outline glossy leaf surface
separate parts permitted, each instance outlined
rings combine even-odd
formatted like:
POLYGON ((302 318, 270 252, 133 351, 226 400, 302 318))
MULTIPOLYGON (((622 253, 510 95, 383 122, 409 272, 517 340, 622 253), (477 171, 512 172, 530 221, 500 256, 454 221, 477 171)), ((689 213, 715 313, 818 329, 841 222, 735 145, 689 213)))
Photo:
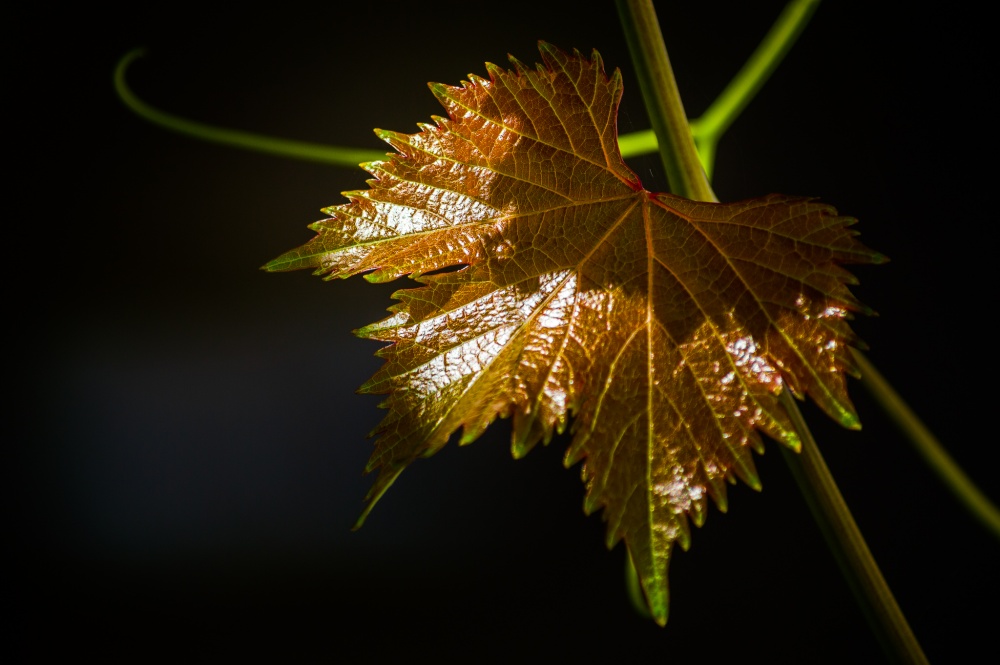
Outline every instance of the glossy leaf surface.
POLYGON ((809 394, 823 410, 849 428, 859 424, 845 389, 845 373, 857 373, 847 346, 855 342, 847 322, 850 311, 866 311, 847 290, 854 279, 840 264, 880 262, 882 257, 857 242, 849 218, 814 200, 775 195, 729 204, 701 203, 645 190, 618 153, 616 115, 622 87, 619 72, 607 77, 596 51, 590 59, 541 43, 542 64, 530 69, 512 58, 513 71, 487 64, 489 79, 473 76, 459 86, 430 85, 448 114, 412 135, 377 131, 398 152, 364 167, 374 176, 367 191, 348 192, 349 203, 324 210, 330 217, 312 225, 316 238, 267 264, 268 270, 312 269, 331 278, 363 274, 372 282, 412 275, 422 286, 397 292, 389 318, 358 331, 360 336, 389 343, 377 353, 387 361, 361 390, 388 395, 368 471, 379 470, 361 520, 407 465, 440 449, 458 429, 461 443, 473 442, 496 417, 513 417, 512 451, 517 458, 572 424, 566 466, 583 460, 587 512, 603 510, 609 546, 624 538, 654 616, 661 625, 668 615, 667 568, 673 544, 690 545, 690 523, 703 524, 709 498, 726 510, 726 481, 742 480, 759 488, 750 450, 762 450, 761 433, 795 449, 798 439, 776 396, 787 386, 798 396, 809 394))

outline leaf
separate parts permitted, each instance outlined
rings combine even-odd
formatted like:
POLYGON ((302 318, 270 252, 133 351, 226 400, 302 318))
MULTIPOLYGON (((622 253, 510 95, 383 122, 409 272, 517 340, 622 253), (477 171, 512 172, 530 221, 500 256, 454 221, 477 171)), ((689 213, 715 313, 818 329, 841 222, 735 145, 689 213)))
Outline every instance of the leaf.
POLYGON ((487 63, 488 80, 472 75, 458 87, 436 84, 429 86, 449 114, 412 135, 376 130, 397 152, 363 167, 374 176, 367 191, 348 192, 349 203, 323 210, 330 217, 311 225, 317 237, 264 266, 269 270, 311 269, 330 278, 361 274, 375 283, 410 275, 423 286, 396 292, 390 317, 357 331, 359 336, 390 343, 376 354, 387 361, 360 391, 386 394, 387 416, 372 434, 378 436, 367 470, 379 472, 358 525, 403 469, 416 459, 434 454, 461 428, 460 445, 474 441, 496 417, 513 417, 512 452, 517 458, 572 424, 566 466, 584 459, 585 511, 603 510, 609 547, 624 538, 654 617, 662 625, 668 614, 667 567, 673 545, 690 546, 690 523, 703 524, 709 496, 724 512, 727 480, 760 487, 750 450, 763 451, 762 433, 796 450, 800 442, 777 397, 786 386, 799 398, 808 393, 823 410, 849 428, 859 425, 846 391, 844 373, 857 374, 848 346, 857 343, 847 323, 851 311, 869 312, 847 290, 856 281, 841 265, 885 260, 855 240, 854 221, 811 199, 774 195, 729 204, 701 203, 645 190, 618 154, 616 116, 622 89, 620 72, 607 77, 597 52, 589 59, 539 43, 543 64, 530 69, 512 57, 512 72, 487 63))

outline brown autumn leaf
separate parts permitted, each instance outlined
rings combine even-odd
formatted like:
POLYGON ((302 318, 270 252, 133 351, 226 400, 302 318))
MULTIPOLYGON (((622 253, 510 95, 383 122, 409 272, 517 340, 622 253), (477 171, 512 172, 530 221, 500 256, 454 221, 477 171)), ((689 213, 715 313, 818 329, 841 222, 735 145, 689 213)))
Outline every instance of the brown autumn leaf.
POLYGON ((488 63, 489 81, 473 75, 459 86, 430 85, 449 115, 411 135, 376 130, 398 153, 364 166, 373 176, 369 190, 345 193, 351 202, 323 210, 329 217, 310 226, 318 236, 267 264, 268 271, 310 268, 330 278, 360 274, 378 283, 409 274, 423 286, 397 292, 391 316, 357 332, 360 336, 390 343, 377 353, 387 362, 360 390, 389 395, 368 471, 379 470, 360 523, 406 465, 439 450, 460 427, 462 445, 475 440, 496 417, 513 416, 512 451, 517 458, 572 423, 566 466, 583 460, 587 513, 603 508, 609 547, 624 538, 655 619, 662 625, 668 616, 667 567, 673 543, 689 547, 690 525, 704 523, 708 498, 726 510, 726 480, 760 487, 750 450, 762 451, 760 432, 796 450, 799 440, 777 397, 786 385, 798 397, 808 393, 823 410, 849 428, 859 424, 845 389, 845 373, 857 374, 848 346, 857 343, 847 323, 850 311, 868 311, 848 292, 855 279, 840 265, 884 260, 854 239, 853 220, 812 199, 773 195, 729 204, 701 203, 645 190, 618 152, 616 118, 622 87, 618 70, 608 79, 596 51, 590 59, 540 43, 543 64, 530 69, 512 57, 513 72, 488 63))

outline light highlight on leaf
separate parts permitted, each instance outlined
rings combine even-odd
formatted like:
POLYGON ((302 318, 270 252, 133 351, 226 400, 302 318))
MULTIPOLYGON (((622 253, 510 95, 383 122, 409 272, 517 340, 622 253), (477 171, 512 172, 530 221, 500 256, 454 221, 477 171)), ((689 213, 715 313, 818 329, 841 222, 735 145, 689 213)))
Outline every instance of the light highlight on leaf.
POLYGON ((840 265, 885 260, 855 240, 853 220, 814 200, 778 195, 727 204, 703 203, 646 191, 618 153, 616 117, 622 82, 617 71, 608 79, 596 51, 590 59, 540 43, 543 64, 530 68, 512 58, 512 72, 488 63, 489 80, 472 75, 461 86, 430 85, 449 115, 411 135, 377 131, 398 152, 364 167, 374 176, 367 190, 347 193, 349 203, 324 210, 330 217, 311 225, 317 237, 267 264, 269 270, 312 268, 330 278, 363 274, 372 282, 412 275, 422 286, 397 292, 389 318, 357 331, 360 336, 389 343, 377 353, 387 361, 361 391, 388 395, 368 471, 379 471, 360 522, 406 466, 441 449, 458 429, 463 444, 475 440, 496 417, 513 417, 512 452, 518 458, 572 424, 566 466, 582 460, 587 512, 603 510, 609 546, 624 538, 655 620, 665 624, 668 604, 667 567, 673 545, 690 546, 690 523, 703 524, 709 498, 726 510, 726 480, 760 487, 750 449, 762 451, 762 433, 794 449, 800 444, 777 395, 787 386, 798 396, 809 394, 823 410, 849 428, 859 425, 845 388, 845 373, 857 373, 849 345, 857 343, 847 323, 851 311, 868 311, 848 292, 854 278, 840 265))

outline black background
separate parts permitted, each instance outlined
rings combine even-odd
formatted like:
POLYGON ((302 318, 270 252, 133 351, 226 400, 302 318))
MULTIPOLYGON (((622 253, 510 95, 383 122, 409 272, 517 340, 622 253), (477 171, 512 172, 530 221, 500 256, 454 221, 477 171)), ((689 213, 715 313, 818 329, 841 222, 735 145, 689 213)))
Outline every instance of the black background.
MULTIPOLYGON (((7 93, 9 158, 18 166, 8 177, 8 377, 10 543, 22 565, 10 569, 16 646, 30 656, 60 649, 141 661, 164 657, 202 660, 264 655, 285 660, 381 661, 399 657, 468 662, 535 660, 624 661, 879 662, 879 652, 773 445, 758 461, 764 492, 734 487, 727 516, 715 511, 671 565, 671 619, 662 630, 630 609, 623 582, 624 548, 605 549, 601 518, 584 516, 578 470, 561 467, 564 440, 512 462, 504 421, 468 448, 452 446, 406 471, 359 532, 349 532, 371 479, 360 474, 372 446, 365 436, 381 417, 376 398, 353 392, 379 365, 374 346, 349 331, 382 317, 398 284, 376 286, 357 279, 326 283, 306 273, 266 274, 258 266, 308 239, 321 207, 342 202, 341 191, 364 188, 365 172, 240 151, 173 134, 137 118, 116 99, 110 82, 117 59, 137 45, 149 50, 128 72, 131 88, 150 104, 185 118, 282 137, 381 150, 372 127, 409 131, 440 110, 425 82, 455 83, 510 54, 535 63, 537 39, 587 52, 595 47, 625 79, 621 132, 649 127, 612 3, 512 1, 501 3, 385 3, 247 8, 144 4, 118 12, 12 16, 7 93)), ((1000 496, 995 474, 995 254, 996 56, 988 19, 973 13, 873 13, 870 2, 824 2, 789 57, 720 143, 714 187, 723 201, 777 192, 816 196, 859 219, 863 242, 892 257, 886 266, 858 268, 856 294, 881 314, 855 323, 875 362, 988 494, 1000 496)), ((805 412, 878 562, 932 662, 956 662, 995 645, 998 544, 948 494, 856 382, 851 384, 864 431, 847 433, 807 404, 805 412)), ((701 114, 752 50, 784 3, 661 2, 656 6, 688 113, 701 114)), ((630 161, 650 190, 666 187, 656 158, 630 161)))

